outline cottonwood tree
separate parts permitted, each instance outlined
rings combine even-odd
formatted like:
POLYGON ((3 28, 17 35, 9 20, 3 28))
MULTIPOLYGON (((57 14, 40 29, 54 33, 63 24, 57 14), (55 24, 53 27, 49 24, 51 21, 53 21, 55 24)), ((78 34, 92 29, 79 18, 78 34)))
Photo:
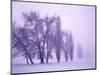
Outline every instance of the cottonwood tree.
POLYGON ((54 25, 55 19, 54 15, 53 17, 49 17, 49 19, 47 15, 46 18, 40 18, 39 14, 35 12, 30 12, 29 14, 25 13, 23 13, 24 21, 26 28, 28 28, 30 30, 31 36, 30 34, 31 39, 29 40, 33 41, 33 42, 38 49, 38 53, 41 63, 44 63, 45 55, 46 54, 47 54, 46 57, 46 61, 48 64, 49 57, 52 58, 51 54, 52 50, 53 47, 51 43, 53 43, 55 34, 56 33, 52 31, 55 31, 53 29, 56 27, 54 25))
POLYGON ((36 44, 35 45, 38 49, 38 51, 41 63, 44 63, 44 52, 46 41, 46 36, 43 25, 44 22, 42 18, 40 18, 39 14, 35 12, 30 12, 29 14, 25 13, 23 13, 23 15, 25 22, 24 20, 26 28, 30 29, 30 34, 31 32, 30 38, 31 36, 30 40, 34 43, 32 44, 36 44))
POLYGON ((70 31, 69 36, 69 40, 68 38, 69 42, 69 52, 68 50, 70 58, 72 60, 73 60, 74 52, 74 43, 72 33, 70 31))
POLYGON ((12 30, 11 35, 12 39, 11 42, 12 54, 12 58, 18 57, 21 53, 20 54, 20 50, 17 49, 20 47, 15 47, 18 45, 18 41, 14 35, 14 33, 16 29, 15 24, 17 23, 13 22, 12 25, 12 30))
POLYGON ((46 63, 48 63, 49 59, 49 58, 53 58, 51 53, 52 53, 53 48, 54 50, 55 43, 54 45, 55 32, 56 31, 55 28, 55 23, 54 25, 55 21, 55 17, 50 17, 50 19, 47 15, 45 19, 44 19, 46 27, 46 32, 45 30, 46 34, 46 54, 45 52, 46 56, 46 63))
POLYGON ((61 48, 62 37, 61 36, 61 26, 60 17, 58 16, 56 20, 56 36, 55 41, 56 51, 56 55, 57 61, 59 64, 60 60, 61 48))
POLYGON ((78 57, 80 60, 83 56, 82 47, 80 43, 78 43, 77 48, 78 53, 78 57))
POLYGON ((69 56, 72 61, 73 59, 73 54, 74 46, 72 34, 71 32, 64 31, 66 32, 63 32, 63 50, 66 61, 67 63, 68 60, 68 58, 69 56))
MULTIPOLYGON (((27 65, 28 63, 28 59, 29 59, 31 64, 34 64, 34 62, 33 62, 30 54, 27 48, 29 45, 27 42, 28 42, 26 32, 24 31, 27 31, 23 28, 16 28, 12 29, 12 49, 15 48, 21 53, 24 55, 25 55, 26 61, 27 59, 27 65)), ((14 25, 13 24, 13 26, 14 26, 14 25)))
POLYGON ((69 44, 68 39, 68 32, 66 31, 67 32, 63 32, 63 50, 66 61, 67 63, 68 59, 68 49, 69 51, 68 42, 69 44))

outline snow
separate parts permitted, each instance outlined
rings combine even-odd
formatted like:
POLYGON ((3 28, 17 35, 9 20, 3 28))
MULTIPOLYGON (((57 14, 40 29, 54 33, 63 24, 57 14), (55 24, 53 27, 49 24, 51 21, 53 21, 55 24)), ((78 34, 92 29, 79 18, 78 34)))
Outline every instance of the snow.
POLYGON ((66 62, 62 62, 58 63, 57 62, 53 63, 45 64, 47 63, 43 64, 39 64, 39 63, 32 65, 28 64, 30 65, 24 64, 12 64, 12 73, 23 73, 36 72, 40 72, 53 71, 69 70, 83 69, 90 69, 95 68, 95 60, 94 60, 91 58, 92 59, 88 58, 90 59, 86 58, 88 59, 80 59, 79 61, 79 59, 71 61, 66 62))

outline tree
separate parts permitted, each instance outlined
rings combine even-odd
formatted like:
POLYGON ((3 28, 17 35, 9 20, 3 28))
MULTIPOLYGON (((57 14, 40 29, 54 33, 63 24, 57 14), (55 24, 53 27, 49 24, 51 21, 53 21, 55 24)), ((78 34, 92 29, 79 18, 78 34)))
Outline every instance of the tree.
POLYGON ((54 33, 53 35, 54 31, 53 33, 52 30, 54 26, 55 25, 52 25, 55 19, 53 18, 55 17, 48 18, 48 17, 47 15, 44 19, 45 23, 46 31, 45 29, 46 42, 46 54, 45 52, 46 56, 45 54, 46 58, 46 63, 48 63, 49 58, 52 58, 52 55, 51 55, 53 47, 54 43, 53 45, 53 41, 54 33))
POLYGON ((24 13, 23 12, 24 21, 25 19, 25 24, 26 28, 30 30, 31 36, 30 34, 31 39, 29 40, 33 41, 33 45, 34 43, 35 45, 38 49, 38 51, 41 63, 44 63, 44 50, 46 42, 46 37, 43 25, 44 22, 43 19, 42 19, 38 16, 40 15, 35 12, 30 12, 30 14, 24 13))
POLYGON ((78 53, 78 57, 80 60, 83 56, 82 48, 81 44, 78 43, 77 48, 78 53))
POLYGON ((66 61, 67 63, 68 59, 68 52, 69 48, 68 45, 69 43, 68 39, 69 41, 68 36, 69 36, 67 31, 65 32, 63 32, 63 50, 66 61))
POLYGON ((73 54, 74 46, 72 34, 71 32, 64 31, 66 32, 63 32, 63 50, 65 57, 67 63, 68 59, 68 55, 70 59, 73 60, 73 54))
POLYGON ((56 20, 56 36, 55 40, 56 44, 55 43, 56 47, 56 56, 58 63, 60 62, 60 58, 61 48, 62 37, 61 36, 61 29, 60 25, 61 27, 60 17, 58 16, 56 20))
MULTIPOLYGON (((33 64, 34 64, 31 57, 29 51, 28 53, 27 45, 28 47, 27 41, 28 43, 26 32, 24 31, 27 31, 23 28, 13 28, 12 31, 12 49, 15 48, 21 53, 23 54, 21 55, 25 55, 27 62, 28 65, 28 57, 32 65, 33 64)), ((13 24, 13 26, 14 26, 14 25, 13 24)))
POLYGON ((69 55, 71 60, 73 60, 73 57, 74 53, 73 55, 74 51, 73 53, 74 49, 74 45, 72 33, 70 33, 69 36, 69 55))

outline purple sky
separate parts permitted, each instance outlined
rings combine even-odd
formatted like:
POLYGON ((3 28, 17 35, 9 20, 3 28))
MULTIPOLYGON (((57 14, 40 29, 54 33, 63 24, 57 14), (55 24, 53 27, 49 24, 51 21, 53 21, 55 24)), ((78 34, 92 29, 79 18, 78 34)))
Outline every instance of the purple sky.
POLYGON ((74 39, 75 48, 75 52, 77 52, 76 47, 79 42, 82 45, 83 49, 83 51, 84 55, 89 56, 94 56, 95 52, 95 7, 83 6, 67 5, 50 4, 36 3, 19 2, 13 2, 12 11, 13 9, 12 13, 13 21, 14 21, 18 22, 16 23, 22 25, 23 23, 22 14, 20 13, 24 12, 28 12, 29 13, 31 11, 35 11, 41 14, 39 15, 42 17, 44 17, 46 15, 50 16, 54 16, 54 15, 58 16, 58 14, 61 18, 62 26, 61 25, 62 30, 67 31, 65 30, 70 31, 71 31, 73 35, 74 39))

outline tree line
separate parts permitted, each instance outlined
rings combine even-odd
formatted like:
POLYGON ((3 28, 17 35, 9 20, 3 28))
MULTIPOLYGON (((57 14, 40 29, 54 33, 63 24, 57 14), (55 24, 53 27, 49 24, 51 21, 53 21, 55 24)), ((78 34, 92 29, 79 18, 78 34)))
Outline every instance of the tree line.
POLYGON ((71 32, 61 30, 61 20, 60 16, 50 16, 52 17, 46 16, 41 18, 39 13, 35 12, 25 13, 26 12, 22 13, 23 23, 24 25, 21 27, 15 24, 18 24, 15 22, 12 23, 12 34, 11 32, 12 36, 12 58, 16 57, 20 55, 23 55, 25 57, 27 64, 34 64, 34 61, 31 59, 34 59, 36 56, 38 60, 39 59, 41 64, 44 63, 49 63, 49 59, 52 59, 53 57, 52 53, 54 50, 56 58, 58 63, 60 62, 61 56, 61 51, 63 51, 66 61, 67 62, 69 57, 72 61, 73 60, 74 46, 73 36, 71 32))

